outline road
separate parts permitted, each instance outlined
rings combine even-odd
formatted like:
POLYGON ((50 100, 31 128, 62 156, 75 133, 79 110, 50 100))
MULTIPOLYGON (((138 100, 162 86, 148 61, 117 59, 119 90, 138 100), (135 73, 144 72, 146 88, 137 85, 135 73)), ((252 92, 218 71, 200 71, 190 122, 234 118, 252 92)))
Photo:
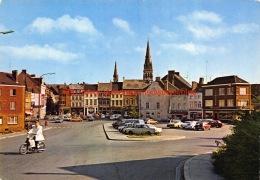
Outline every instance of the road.
POLYGON ((212 129, 209 131, 187 131, 179 129, 167 129, 165 124, 159 124, 158 127, 163 127, 163 134, 183 135, 187 137, 185 139, 170 141, 141 142, 135 141, 115 141, 107 140, 102 127, 103 121, 95 121, 93 122, 80 122, 48 123, 51 129, 44 131, 46 147, 46 151, 42 153, 33 153, 24 155, 20 155, 18 151, 20 144, 25 140, 26 135, 2 139, 0 141, 0 180, 33 179, 91 179, 118 180, 131 179, 175 179, 176 167, 182 162, 192 156, 213 151, 217 147, 214 143, 214 139, 220 139, 230 132, 228 125, 218 129, 212 129))

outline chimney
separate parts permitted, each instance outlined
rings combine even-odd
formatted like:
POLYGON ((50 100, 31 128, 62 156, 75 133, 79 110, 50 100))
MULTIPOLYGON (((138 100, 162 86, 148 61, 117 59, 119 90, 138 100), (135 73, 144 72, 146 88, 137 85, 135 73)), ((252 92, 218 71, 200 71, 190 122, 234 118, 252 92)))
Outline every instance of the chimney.
POLYGON ((199 80, 199 85, 203 85, 204 83, 204 78, 202 76, 199 80))
POLYGON ((37 76, 35 74, 31 74, 31 77, 34 78, 37 76))
POLYGON ((198 84, 197 82, 193 81, 192 82, 192 90, 195 90, 197 88, 198 84))
POLYGON ((12 78, 16 81, 14 82, 18 83, 18 71, 17 70, 13 70, 12 73, 12 78))
POLYGON ((26 74, 26 70, 24 69, 21 71, 26 74))
POLYGON ((156 77, 156 82, 159 82, 160 81, 160 77, 156 77))

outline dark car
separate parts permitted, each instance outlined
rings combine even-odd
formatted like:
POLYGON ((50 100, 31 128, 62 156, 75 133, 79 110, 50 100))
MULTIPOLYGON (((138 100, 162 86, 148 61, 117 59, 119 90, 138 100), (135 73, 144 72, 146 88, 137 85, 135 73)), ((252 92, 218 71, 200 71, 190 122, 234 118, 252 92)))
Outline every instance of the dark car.
POLYGON ((221 121, 217 120, 213 120, 211 121, 207 124, 211 125, 211 127, 221 128, 223 125, 223 123, 221 121))

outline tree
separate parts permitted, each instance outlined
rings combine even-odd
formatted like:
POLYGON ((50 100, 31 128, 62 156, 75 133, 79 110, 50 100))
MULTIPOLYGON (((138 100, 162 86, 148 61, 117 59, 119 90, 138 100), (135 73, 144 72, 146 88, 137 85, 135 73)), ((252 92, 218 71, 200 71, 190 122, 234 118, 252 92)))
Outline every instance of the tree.
POLYGON ((256 179, 257 180, 259 179, 259 144, 260 122, 260 112, 253 111, 252 113, 244 113, 241 117, 241 121, 236 121, 236 123, 232 129, 232 134, 225 137, 223 139, 225 145, 213 153, 212 157, 213 161, 213 165, 214 165, 217 172, 221 174, 228 179, 244 180, 248 179, 252 180, 256 179))
POLYGON ((137 112, 135 107, 132 107, 130 112, 129 113, 130 117, 133 118, 138 118, 139 117, 139 113, 137 112))

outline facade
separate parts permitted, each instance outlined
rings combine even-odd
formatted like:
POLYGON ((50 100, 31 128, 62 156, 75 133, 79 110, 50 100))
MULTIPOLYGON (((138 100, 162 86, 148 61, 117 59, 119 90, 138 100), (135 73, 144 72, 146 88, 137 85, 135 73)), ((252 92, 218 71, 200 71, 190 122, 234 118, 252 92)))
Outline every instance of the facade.
POLYGON ((99 95, 97 89, 97 85, 95 84, 85 84, 84 87, 84 115, 94 114, 98 112, 98 99, 99 95))
POLYGON ((25 86, 18 82, 18 74, 17 70, 13 70, 12 73, 10 73, 0 72, 0 132, 2 133, 16 131, 20 131, 24 130, 25 124, 25 86))
POLYGON ((99 107, 98 109, 99 113, 106 114, 104 115, 111 114, 111 107, 110 103, 111 99, 112 83, 112 82, 108 83, 98 83, 98 87, 97 85, 98 91, 98 107, 99 107))
POLYGON ((71 112, 72 116, 77 115, 83 115, 84 113, 84 86, 80 84, 73 84, 69 85, 71 101, 71 112))
POLYGON ((251 86, 248 82, 236 76, 226 76, 224 77, 220 77, 216 78, 210 82, 202 86, 203 92, 203 114, 204 118, 209 118, 223 120, 237 119, 237 117, 232 113, 237 110, 252 110, 251 103, 251 86))
POLYGON ((203 115, 202 100, 203 95, 202 90, 202 85, 204 84, 204 80, 205 79, 201 78, 200 79, 199 83, 198 83, 194 81, 192 83, 192 90, 194 90, 190 93, 188 93, 188 119, 203 119, 203 115))
POLYGON ((160 85, 159 82, 151 82, 148 87, 144 90, 142 92, 139 99, 140 113, 141 118, 150 118, 158 120, 158 121, 168 119, 169 96, 168 92, 163 89, 160 85))
POLYGON ((66 85, 58 85, 59 97, 59 104, 58 102, 59 108, 59 113, 57 114, 66 114, 70 113, 71 115, 71 90, 70 90, 68 85, 64 84, 66 85))
POLYGON ((189 110, 188 101, 188 96, 192 89, 192 87, 180 74, 180 73, 173 70, 167 72, 169 73, 162 78, 162 82, 164 82, 166 90, 169 91, 170 96, 169 97, 169 104, 170 102, 169 109, 169 117, 178 119, 187 118, 188 114, 188 108, 189 110))
POLYGON ((123 101, 124 97, 123 95, 123 91, 122 86, 123 88, 123 83, 121 82, 114 82, 112 83, 111 100, 111 105, 110 103, 111 110, 111 114, 122 114, 123 110, 123 101))

